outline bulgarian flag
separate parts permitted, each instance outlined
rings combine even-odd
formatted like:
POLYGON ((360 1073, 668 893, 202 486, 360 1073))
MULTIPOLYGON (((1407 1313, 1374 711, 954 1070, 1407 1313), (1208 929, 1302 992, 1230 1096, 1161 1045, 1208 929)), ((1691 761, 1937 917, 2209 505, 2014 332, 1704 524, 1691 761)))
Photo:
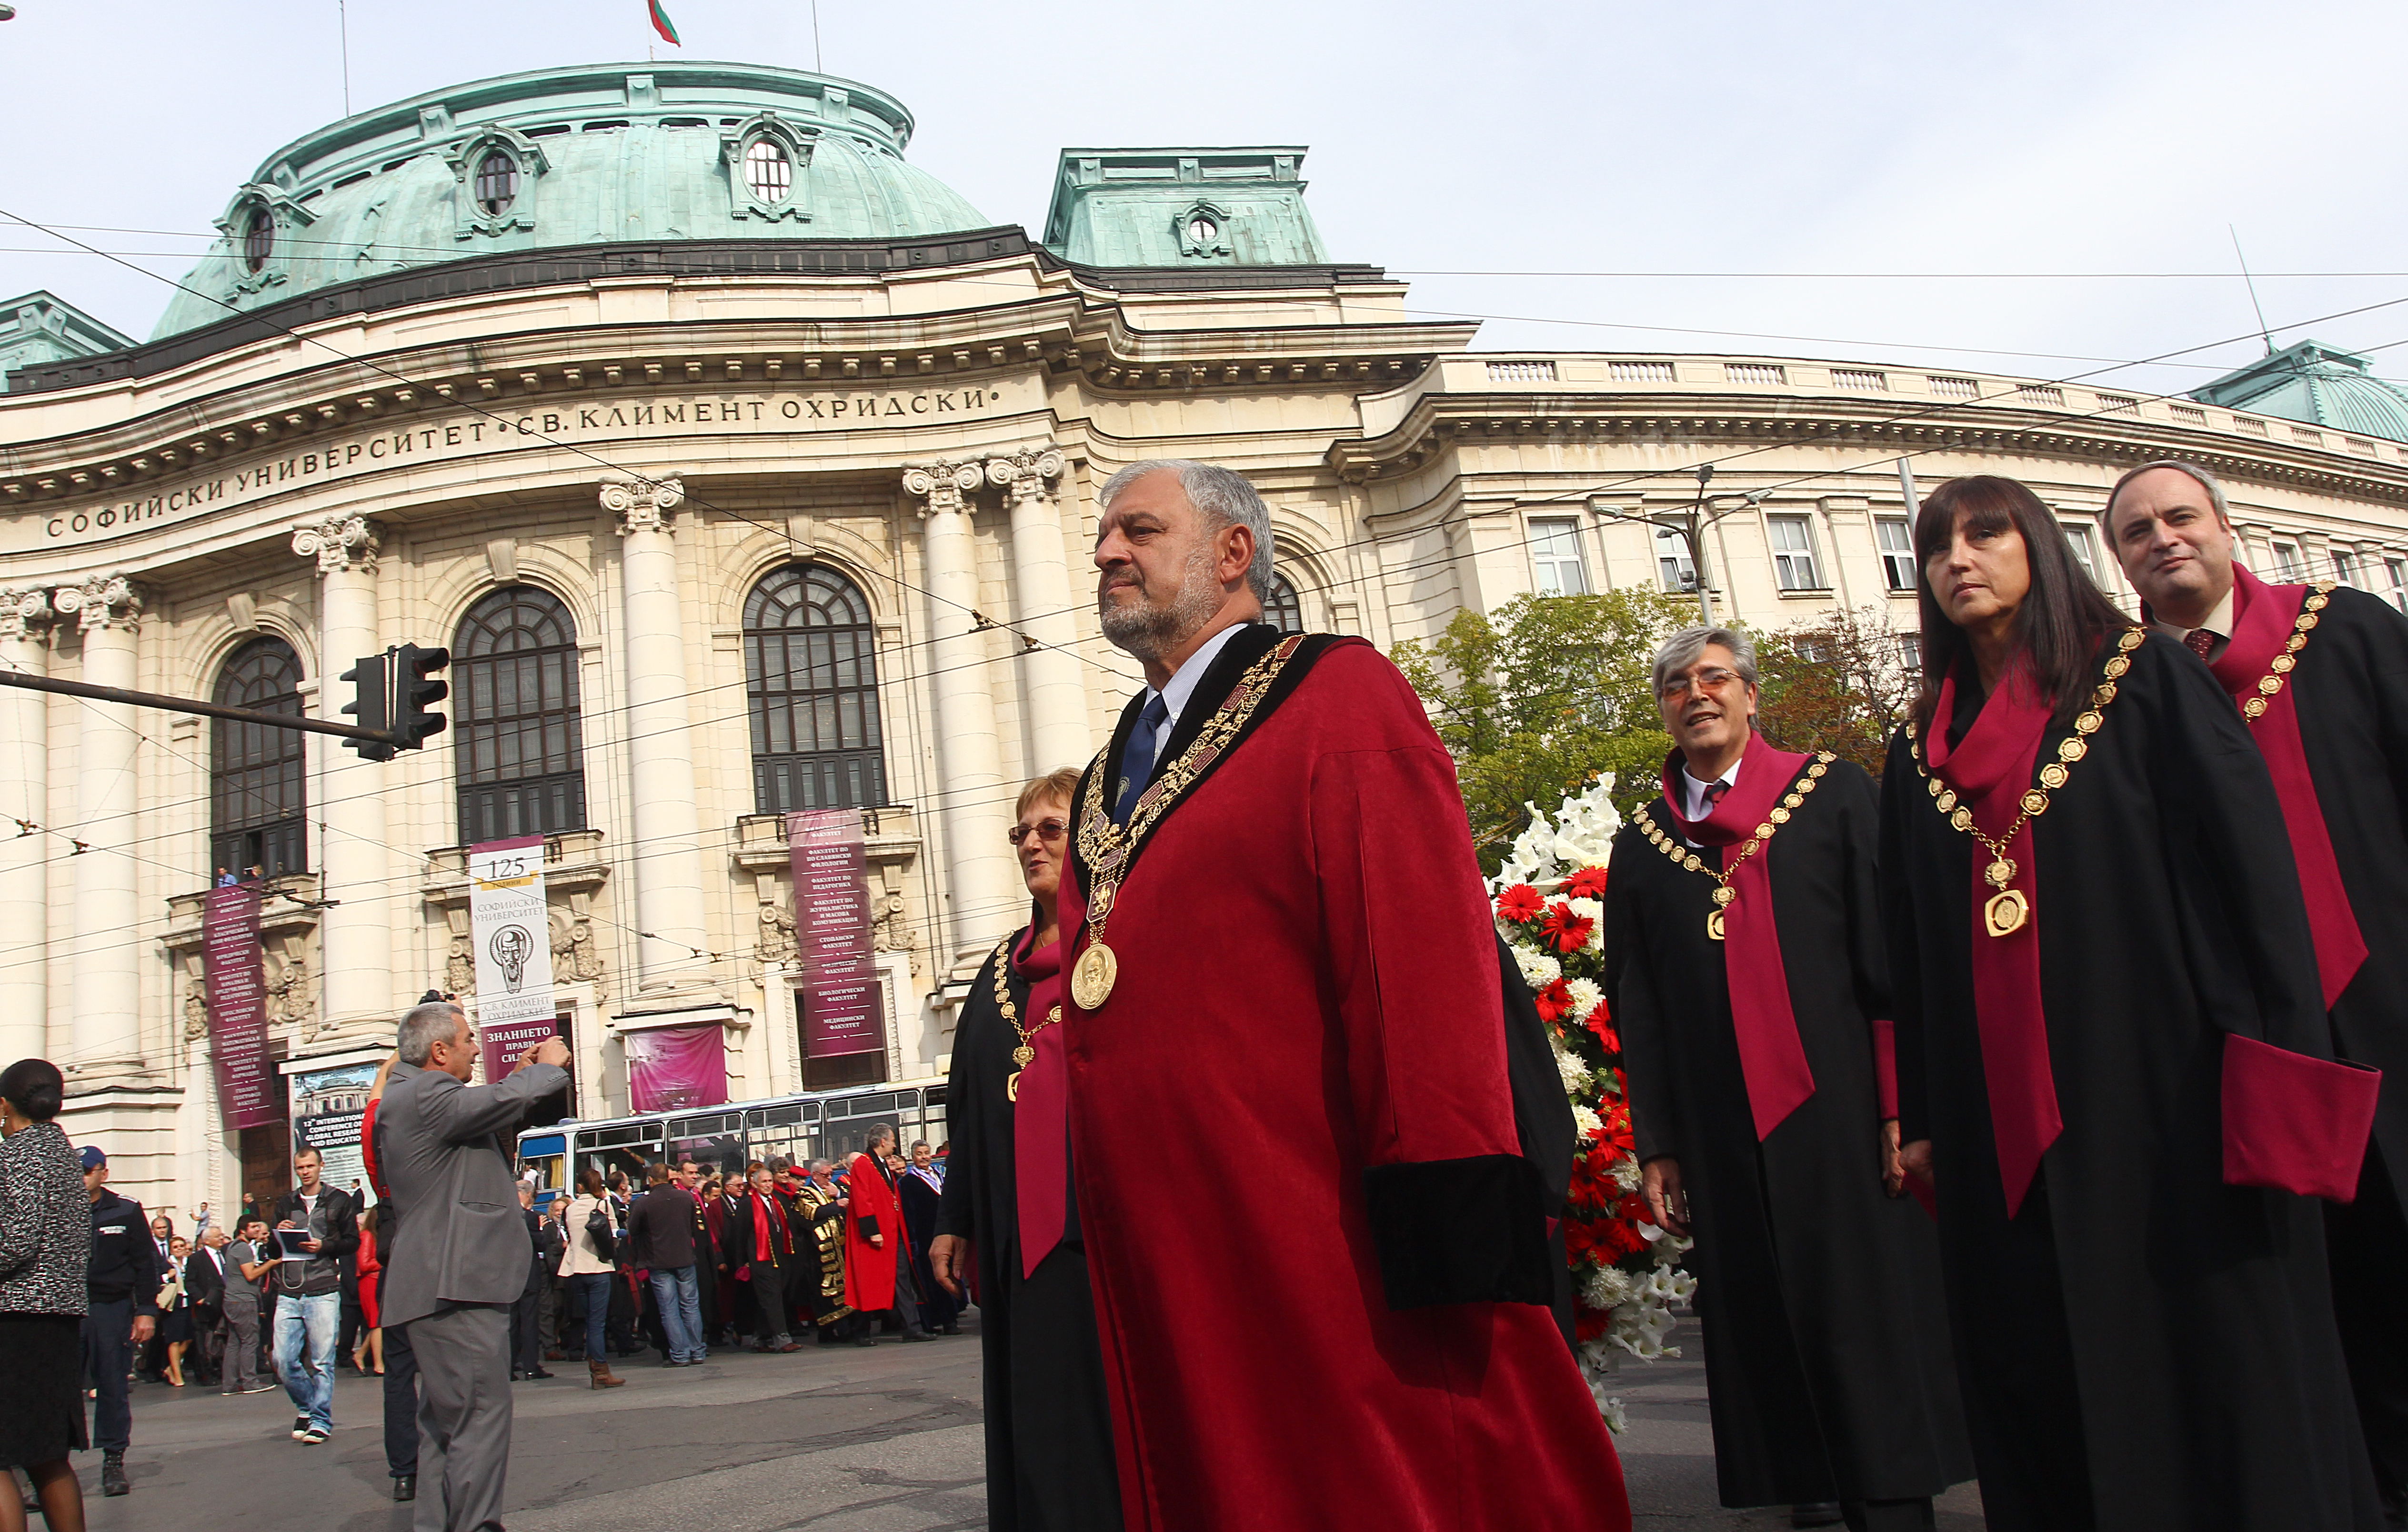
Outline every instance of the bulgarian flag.
POLYGON ((653 28, 662 39, 673 45, 681 46, 681 42, 660 0, 648 0, 649 18, 653 28))

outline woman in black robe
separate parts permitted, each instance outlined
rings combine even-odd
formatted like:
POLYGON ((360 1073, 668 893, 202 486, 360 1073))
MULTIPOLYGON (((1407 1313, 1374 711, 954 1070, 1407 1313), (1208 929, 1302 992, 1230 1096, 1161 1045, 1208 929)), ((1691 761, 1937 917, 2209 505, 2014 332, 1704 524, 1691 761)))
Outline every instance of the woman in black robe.
POLYGON ((1024 1070, 1032 1105, 1061 1102, 1065 1070, 1058 1026, 1045 1024, 1059 1000, 1059 936, 1055 901, 1078 772, 1065 769, 1028 783, 1020 796, 1014 839, 1024 879, 1035 901, 1032 923, 997 948, 970 988, 955 1035, 948 1105, 951 1147, 930 1258, 939 1283, 958 1297, 966 1276, 975 1281, 982 1352, 989 1525, 996 1532, 1112 1532, 1123 1525, 1112 1435, 1092 1291, 1068 1180, 1067 1118, 1061 1130, 1061 1232, 1032 1264, 1025 1261, 1015 1120, 1024 1070))
POLYGON ((2240 718, 2203 666, 2170 638, 2143 636, 2081 574, 2048 508, 2013 480, 1978 477, 1945 485, 1924 504, 1915 527, 1925 676, 1914 723, 1894 738, 1885 766, 1882 857, 1906 1164, 1936 1187, 1942 1251, 1970 1429, 1992 1532, 2112 1532, 2145 1526, 2213 1532, 2372 1528, 2381 1525, 2329 1304, 2319 1204, 2305 1195, 2315 1130, 2344 1121, 2357 1086, 2331 1054, 2308 925, 2275 792, 2240 718), (2269 1127, 2288 1132, 2295 1153, 2266 1154, 2269 1127))

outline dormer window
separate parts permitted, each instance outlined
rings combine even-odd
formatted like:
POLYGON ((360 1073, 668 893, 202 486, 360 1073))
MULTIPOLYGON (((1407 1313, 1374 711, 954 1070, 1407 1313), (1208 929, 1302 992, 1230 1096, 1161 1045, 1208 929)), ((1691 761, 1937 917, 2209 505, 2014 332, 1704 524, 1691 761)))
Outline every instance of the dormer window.
POLYGON ((1199 201, 1193 204, 1173 222, 1172 230, 1182 256, 1207 259, 1228 256, 1232 253, 1226 233, 1230 217, 1226 209, 1209 201, 1199 201))
POLYGON ((265 268, 272 251, 275 229, 273 217, 265 207, 254 207, 246 222, 243 236, 243 252, 246 269, 255 275, 265 268))
POLYGON ((497 216, 507 211, 517 199, 519 189, 519 167, 515 158, 501 149, 488 150, 479 162, 474 180, 473 194, 478 207, 488 216, 497 216))
POLYGON ((784 148, 769 137, 757 138, 746 149, 743 160, 743 172, 747 187, 754 197, 764 204, 777 204, 784 201, 791 192, 793 176, 792 163, 784 148))
POLYGON ((1193 246, 1209 248, 1218 240, 1220 231, 1218 223, 1209 215, 1199 213, 1192 216, 1187 223, 1186 232, 1188 242, 1193 246))

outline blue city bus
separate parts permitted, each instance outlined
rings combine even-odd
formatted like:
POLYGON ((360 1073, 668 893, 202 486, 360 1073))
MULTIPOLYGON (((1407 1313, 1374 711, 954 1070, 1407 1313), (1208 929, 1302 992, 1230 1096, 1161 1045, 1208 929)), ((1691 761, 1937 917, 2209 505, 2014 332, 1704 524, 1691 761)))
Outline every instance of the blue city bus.
POLYGON ((903 1147, 924 1138, 935 1146, 946 1143, 946 1085, 941 1080, 854 1087, 591 1122, 570 1121, 523 1131, 517 1141, 519 1157, 537 1171, 539 1208, 572 1186, 589 1165, 604 1171, 624 1170, 638 1186, 650 1163, 688 1158, 739 1173, 748 1162, 782 1155, 795 1162, 822 1157, 838 1161, 865 1148, 868 1129, 881 1123, 894 1127, 903 1147))

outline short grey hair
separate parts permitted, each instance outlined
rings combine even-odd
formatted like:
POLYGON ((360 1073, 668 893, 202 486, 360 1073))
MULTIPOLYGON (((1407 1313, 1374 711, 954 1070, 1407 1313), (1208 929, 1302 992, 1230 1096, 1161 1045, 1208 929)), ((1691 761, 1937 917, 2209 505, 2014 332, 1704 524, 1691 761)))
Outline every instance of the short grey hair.
POLYGON ((450 1002, 430 1001, 415 1006, 403 1016, 397 1027, 397 1050, 402 1062, 423 1067, 430 1060, 432 1048, 437 1042, 448 1042, 454 1038, 465 1014, 461 1008, 450 1002))
POLYGON ((2111 549, 2114 546, 2112 514, 2117 496, 2129 482, 2142 474, 2161 469, 2172 470, 2190 478, 2205 491, 2221 525, 2231 527, 2231 517, 2227 498, 2218 480, 2205 467, 2186 460, 2164 459, 2148 462, 2127 472, 2118 479, 2097 515, 2098 523, 2111 549))
POLYGON ((1254 536, 1255 550, 1246 582, 1258 600, 1268 605, 1272 589, 1274 540, 1268 506, 1248 480, 1232 470, 1193 460, 1164 459, 1137 462, 1115 472, 1098 491, 1098 507, 1108 512, 1113 498, 1137 481, 1156 472, 1176 472, 1186 497, 1213 531, 1244 524, 1254 536))
POLYGON ((830 1160, 824 1158, 816 1158, 810 1161, 807 1169, 810 1173, 819 1173, 832 1171, 834 1166, 830 1160))
POLYGON ((1738 630, 1720 626, 1694 625, 1672 634, 1658 649, 1653 660, 1651 683, 1656 695, 1662 696, 1668 676, 1694 666, 1706 648, 1719 645, 1732 653, 1734 669, 1750 688, 1758 685, 1756 651, 1751 639, 1738 630))

